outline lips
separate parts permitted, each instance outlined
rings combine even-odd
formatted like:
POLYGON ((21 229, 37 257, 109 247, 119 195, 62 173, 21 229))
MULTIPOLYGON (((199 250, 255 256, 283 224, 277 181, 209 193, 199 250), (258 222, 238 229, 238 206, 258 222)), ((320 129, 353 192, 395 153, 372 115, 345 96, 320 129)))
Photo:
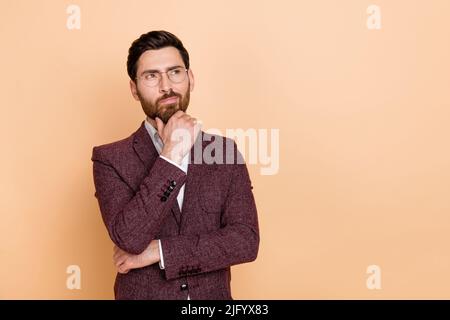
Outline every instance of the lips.
POLYGON ((160 104, 167 104, 176 103, 178 101, 178 97, 174 96, 173 97, 165 98, 167 99, 160 100, 160 104))

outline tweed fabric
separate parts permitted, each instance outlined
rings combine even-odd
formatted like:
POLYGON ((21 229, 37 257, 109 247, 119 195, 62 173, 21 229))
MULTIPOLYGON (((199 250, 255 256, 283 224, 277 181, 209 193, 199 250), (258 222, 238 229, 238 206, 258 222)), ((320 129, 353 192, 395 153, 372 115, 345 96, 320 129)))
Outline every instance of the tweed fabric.
MULTIPOLYGON (((115 299, 186 299, 189 293, 190 299, 232 299, 230 266, 256 260, 259 246, 259 233, 257 211, 246 164, 189 163, 188 174, 160 157, 149 136, 143 122, 137 131, 127 138, 110 144, 94 147, 92 155, 95 191, 103 221, 111 239, 118 247, 132 254, 140 254, 153 239, 160 239, 164 256, 165 270, 160 270, 158 263, 139 269, 134 269, 125 274, 117 274, 114 289, 115 299), (185 187, 183 209, 181 213, 176 201, 179 190, 184 183, 185 187), (171 184, 173 190, 167 193, 171 184)), ((190 161, 194 161, 194 149, 205 151, 209 144, 222 137, 201 132, 191 150, 190 161)), ((234 146, 233 160, 241 158, 234 141, 222 138, 234 146)), ((224 143, 222 153, 225 161, 226 152, 224 143)))

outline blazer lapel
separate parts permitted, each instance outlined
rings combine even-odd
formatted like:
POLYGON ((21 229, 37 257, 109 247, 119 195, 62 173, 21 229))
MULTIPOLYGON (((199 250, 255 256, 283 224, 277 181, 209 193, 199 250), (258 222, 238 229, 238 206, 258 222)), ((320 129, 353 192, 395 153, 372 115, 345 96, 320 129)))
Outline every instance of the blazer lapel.
POLYGON ((141 126, 136 132, 134 136, 133 147, 138 156, 142 162, 144 166, 145 170, 147 174, 158 156, 158 153, 150 137, 146 128, 145 127, 144 122, 142 122, 141 126))

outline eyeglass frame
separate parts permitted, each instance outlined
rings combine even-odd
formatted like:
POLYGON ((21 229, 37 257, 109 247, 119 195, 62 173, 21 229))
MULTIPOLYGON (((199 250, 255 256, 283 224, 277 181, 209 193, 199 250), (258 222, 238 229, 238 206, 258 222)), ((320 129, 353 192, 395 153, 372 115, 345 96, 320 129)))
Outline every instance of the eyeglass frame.
POLYGON ((178 83, 182 83, 186 78, 186 75, 185 77, 182 81, 178 82, 174 82, 167 74, 169 72, 180 68, 183 69, 184 72, 188 73, 189 69, 182 66, 175 66, 177 67, 172 67, 165 71, 153 70, 147 70, 142 73, 139 77, 137 75, 135 78, 136 82, 138 79, 142 79, 143 76, 147 73, 158 73, 160 76, 157 83, 155 85, 146 87, 155 87, 159 85, 162 79, 162 74, 166 74, 169 81, 176 84, 178 83))

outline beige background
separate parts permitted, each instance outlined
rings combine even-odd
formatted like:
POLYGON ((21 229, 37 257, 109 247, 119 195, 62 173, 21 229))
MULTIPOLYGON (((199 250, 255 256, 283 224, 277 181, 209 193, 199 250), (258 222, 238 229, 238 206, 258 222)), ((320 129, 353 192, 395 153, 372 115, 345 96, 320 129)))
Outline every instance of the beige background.
POLYGON ((450 2, 446 0, 420 1, 403 0, 287 1, 146 1, 78 0, 73 2, 81 7, 81 30, 66 29, 68 1, 0 1, 1 75, 1 105, 0 298, 51 299, 111 299, 115 271, 112 264, 112 245, 103 226, 94 193, 91 157, 92 146, 125 138, 139 126, 144 114, 129 92, 125 63, 129 44, 141 34, 151 30, 167 29, 181 38, 190 53, 196 84, 189 111, 203 120, 205 128, 280 128, 280 170, 276 176, 260 176, 258 164, 249 166, 260 218, 261 244, 257 262, 233 267, 232 288, 235 299, 400 298, 450 298, 450 196, 450 154, 448 146, 450 108, 450 2), (366 9, 371 3, 381 6, 382 30, 368 30, 366 9), (66 289, 66 266, 74 264, 80 266, 82 290, 66 289), (373 263, 382 269, 382 290, 368 290, 366 268, 373 263))

